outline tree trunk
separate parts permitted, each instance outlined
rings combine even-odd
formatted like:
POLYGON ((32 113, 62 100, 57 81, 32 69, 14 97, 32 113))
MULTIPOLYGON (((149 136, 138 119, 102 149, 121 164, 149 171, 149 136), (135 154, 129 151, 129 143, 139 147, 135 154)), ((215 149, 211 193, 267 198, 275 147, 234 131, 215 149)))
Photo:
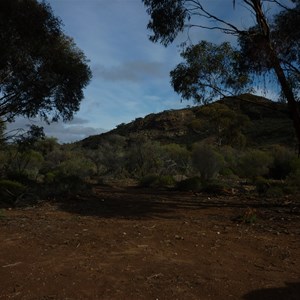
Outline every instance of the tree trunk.
POLYGON ((255 12, 256 16, 257 22, 265 39, 265 45, 273 68, 276 74, 278 80, 281 86, 283 93, 287 100, 291 118, 292 118, 298 141, 298 157, 300 154, 300 109, 293 92, 291 87, 281 66, 280 61, 276 52, 273 46, 270 36, 270 30, 265 16, 262 9, 262 0, 250 0, 252 4, 251 5, 255 12))
POLYGON ((271 48, 271 44, 270 46, 270 54, 272 63, 279 82, 280 82, 281 87, 284 94, 287 100, 290 113, 296 133, 296 134, 298 141, 298 157, 300 154, 300 111, 299 106, 296 100, 295 99, 292 89, 289 84, 283 71, 277 56, 276 57, 275 51, 271 48))

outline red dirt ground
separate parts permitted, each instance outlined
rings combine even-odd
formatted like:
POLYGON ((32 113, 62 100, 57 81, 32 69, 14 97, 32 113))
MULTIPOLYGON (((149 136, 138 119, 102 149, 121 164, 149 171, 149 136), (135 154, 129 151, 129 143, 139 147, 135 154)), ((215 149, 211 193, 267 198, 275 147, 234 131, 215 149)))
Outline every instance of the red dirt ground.
POLYGON ((269 201, 249 197, 196 195, 192 193, 180 193, 172 191, 151 191, 146 189, 97 187, 93 194, 66 199, 62 201, 43 203, 35 207, 20 209, 2 210, 0 217, 0 299, 182 299, 276 299, 300 299, 300 225, 299 202, 295 199, 278 199, 271 206, 269 201), (247 220, 247 213, 258 215, 253 225, 238 221, 238 216, 244 216, 247 220), (255 212, 248 207, 257 207, 255 212))

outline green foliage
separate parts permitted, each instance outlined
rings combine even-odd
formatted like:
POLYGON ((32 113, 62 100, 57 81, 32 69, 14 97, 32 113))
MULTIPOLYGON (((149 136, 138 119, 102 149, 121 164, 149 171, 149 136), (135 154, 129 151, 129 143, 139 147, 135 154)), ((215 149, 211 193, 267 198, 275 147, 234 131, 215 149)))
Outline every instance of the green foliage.
POLYGON ((186 48, 181 54, 184 60, 184 62, 180 64, 170 73, 172 80, 172 86, 177 93, 181 94, 183 99, 194 99, 196 102, 205 103, 213 100, 221 94, 225 90, 232 94, 237 94, 246 91, 251 82, 247 72, 243 72, 238 66, 242 58, 238 50, 234 49, 229 43, 223 43, 219 45, 216 45, 206 41, 202 41, 197 44, 186 48))
POLYGON ((29 150, 33 150, 34 148, 35 143, 40 140, 43 140, 45 136, 43 129, 43 127, 40 127, 35 125, 31 125, 28 131, 21 135, 17 136, 16 141, 17 146, 19 151, 22 152, 29 150))
POLYGON ((190 129, 197 133, 199 133, 204 130, 205 130, 205 122, 202 120, 198 118, 193 120, 188 124, 190 125, 188 125, 190 129))
POLYGON ((258 194, 262 196, 271 198, 282 197, 286 194, 288 194, 292 193, 292 189, 288 187, 287 183, 282 181, 280 181, 270 180, 262 177, 258 177, 255 183, 258 194))
POLYGON ((243 177, 246 178, 252 179, 254 181, 256 177, 261 176, 267 175, 269 171, 269 167, 270 167, 273 161, 273 160, 272 156, 268 153, 264 151, 260 150, 252 149, 253 150, 249 150, 242 154, 239 160, 238 165, 238 174, 243 177))
POLYGON ((278 198, 283 197, 286 191, 287 190, 285 190, 280 186, 270 186, 270 188, 268 189, 266 193, 266 197, 273 198, 278 198))
POLYGON ((300 191, 300 169, 297 169, 291 173, 288 177, 286 181, 286 183, 289 188, 295 192, 298 191, 300 191))
POLYGON ((192 155, 193 163, 194 168, 199 172, 202 179, 203 180, 208 180, 214 178, 218 173, 222 167, 224 162, 222 155, 215 150, 211 145, 203 144, 198 144, 194 146, 192 155))
POLYGON ((34 180, 37 176, 43 165, 44 159, 42 155, 38 152, 33 150, 28 150, 23 152, 13 151, 10 156, 9 163, 7 167, 8 174, 9 173, 14 173, 23 174, 29 178, 34 180))
POLYGON ((62 118, 64 121, 72 118, 74 112, 78 110, 80 103, 83 98, 83 90, 91 79, 91 72, 87 64, 87 60, 81 50, 77 48, 72 39, 64 34, 60 20, 54 16, 50 5, 43 1, 31 0, 22 1, 16 0, 0 0, 0 55, 1 59, 0 66, 0 117, 4 116, 12 121, 18 114, 33 118, 38 114, 47 120, 62 118))
POLYGON ((50 153, 58 149, 59 149, 59 145, 57 139, 53 137, 45 137, 42 139, 40 139, 35 143, 34 148, 35 150, 40 152, 44 157, 50 153))
POLYGON ((3 202, 9 205, 14 205, 20 195, 25 192, 26 188, 26 186, 18 182, 10 180, 6 180, 2 179, 1 181, 0 179, 0 202, 3 202))
POLYGON ((70 177, 75 176, 79 178, 84 178, 93 175, 95 172, 95 168, 92 162, 82 157, 74 157, 74 158, 61 162, 57 167, 56 171, 60 174, 67 177, 72 176, 70 177))
POLYGON ((236 173, 238 161, 238 155, 239 155, 241 151, 237 151, 239 150, 233 148, 230 146, 225 146, 221 148, 220 147, 220 152, 222 155, 224 159, 224 163, 222 168, 219 173, 224 176, 234 176, 236 173))
POLYGON ((166 173, 171 173, 175 175, 180 174, 188 174, 191 168, 191 155, 190 151, 187 150, 186 147, 176 144, 172 143, 174 144, 170 144, 163 146, 163 150, 165 150, 164 156, 164 160, 167 162, 163 165, 165 165, 165 169, 167 169, 166 173))
POLYGON ((126 161, 126 167, 129 173, 138 178, 145 176, 149 174, 154 174, 158 175, 169 171, 165 167, 165 152, 163 147, 157 142, 149 141, 145 141, 141 144, 137 142, 133 145, 132 145, 127 154, 126 161))
POLYGON ((125 154, 124 149, 126 140, 123 136, 117 135, 109 135, 99 143, 95 149, 87 150, 83 148, 83 153, 89 160, 93 162, 96 168, 96 172, 98 176, 101 175, 106 175, 117 176, 121 174, 124 168, 125 160, 125 154))
POLYGON ((185 9, 183 5, 183 1, 179 0, 162 0, 158 1, 146 0, 141 0, 147 7, 147 11, 152 18, 148 24, 148 28, 152 30, 154 34, 150 36, 150 40, 154 42, 161 41, 162 44, 166 46, 171 43, 172 43, 175 38, 179 32, 183 31, 184 27, 185 20, 188 16, 188 12, 185 9))
POLYGON ((293 161, 295 158, 295 156, 292 151, 284 147, 276 144, 272 150, 273 162, 271 166, 270 165, 269 175, 271 178, 278 179, 284 179, 289 175, 292 170, 292 165, 293 161))
POLYGON ((176 188, 180 191, 192 191, 197 192, 201 191, 202 187, 202 182, 201 178, 196 176, 197 177, 192 177, 178 182, 176 186, 176 188))
POLYGON ((164 175, 159 176, 157 175, 147 175, 140 180, 139 185, 142 187, 161 188, 171 187, 175 185, 175 181, 173 177, 172 176, 164 175))
POLYGON ((249 117, 237 111, 230 108, 225 104, 220 103, 216 103, 213 105, 205 106, 201 108, 200 112, 208 119, 213 129, 216 136, 217 144, 218 146, 227 145, 235 146, 238 148, 243 148, 246 143, 246 138, 242 132, 246 127, 249 123, 249 117))
POLYGON ((49 197, 60 196, 66 194, 71 194, 73 195, 79 192, 81 192, 89 190, 90 186, 83 179, 78 176, 74 175, 68 175, 57 172, 55 173, 48 173, 43 186, 43 190, 40 191, 44 197, 49 197))

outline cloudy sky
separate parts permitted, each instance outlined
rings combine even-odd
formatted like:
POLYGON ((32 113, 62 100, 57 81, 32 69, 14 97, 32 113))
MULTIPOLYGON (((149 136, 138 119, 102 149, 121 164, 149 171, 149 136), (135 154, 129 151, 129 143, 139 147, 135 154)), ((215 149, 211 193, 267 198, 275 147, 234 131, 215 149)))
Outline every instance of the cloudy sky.
MULTIPOLYGON (((184 36, 180 37, 175 44, 166 48, 158 44, 153 44, 148 38, 147 24, 149 19, 141 0, 48 0, 56 16, 60 17, 64 25, 63 29, 67 35, 71 36, 90 61, 90 66, 93 73, 93 79, 85 91, 85 98, 82 102, 80 110, 72 122, 66 124, 56 123, 49 126, 42 124, 47 135, 57 137, 60 142, 69 142, 77 140, 115 128, 117 124, 129 122, 139 117, 169 109, 175 109, 192 105, 192 102, 181 102, 179 95, 175 94, 170 85, 169 73, 180 61, 179 49, 176 45, 183 41, 184 36)), ((224 9, 224 1, 232 4, 232 0, 209 0, 209 5, 215 12, 219 12, 222 17, 243 26, 252 21, 246 10, 238 6, 234 11, 230 5, 228 9, 224 9)), ((201 32, 201 39, 220 42, 225 36, 211 32, 201 32)), ((10 125, 9 129, 19 128, 31 123, 40 125, 40 121, 19 119, 15 123, 10 125)), ((190 34, 199 36, 199 31, 190 34)))

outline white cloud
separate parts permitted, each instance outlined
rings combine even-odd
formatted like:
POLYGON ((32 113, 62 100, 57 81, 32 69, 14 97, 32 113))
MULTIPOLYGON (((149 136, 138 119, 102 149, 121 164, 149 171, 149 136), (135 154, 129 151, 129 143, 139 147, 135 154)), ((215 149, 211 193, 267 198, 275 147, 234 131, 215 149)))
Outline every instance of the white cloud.
POLYGON ((110 81, 129 81, 138 82, 147 79, 155 78, 156 79, 161 78, 165 75, 163 69, 162 63, 156 62, 134 61, 127 61, 120 65, 111 67, 107 67, 99 65, 94 66, 92 69, 94 77, 98 77, 110 81))
POLYGON ((88 125, 89 121, 75 116, 74 120, 70 121, 66 123, 58 122, 48 124, 36 118, 32 119, 25 118, 19 117, 14 122, 7 125, 7 132, 22 132, 27 131, 30 125, 42 126, 47 137, 53 137, 57 138, 59 142, 64 143, 72 142, 80 140, 92 135, 103 133, 105 131, 104 129, 92 127, 88 125))

